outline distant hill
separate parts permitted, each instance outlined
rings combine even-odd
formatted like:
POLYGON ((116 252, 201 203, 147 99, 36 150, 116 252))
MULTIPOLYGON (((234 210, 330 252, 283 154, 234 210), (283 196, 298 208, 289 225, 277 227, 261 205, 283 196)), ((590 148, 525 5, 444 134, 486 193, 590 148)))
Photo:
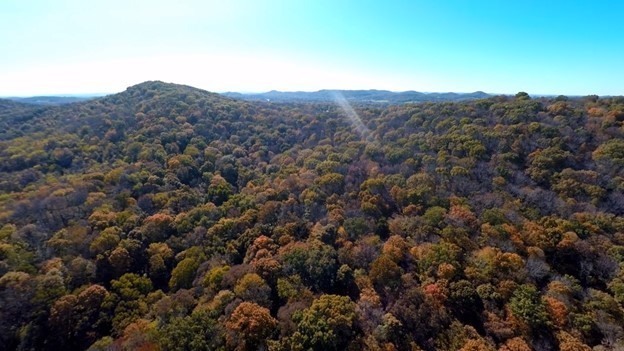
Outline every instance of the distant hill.
POLYGON ((44 104, 26 103, 9 99, 0 99, 0 141, 31 133, 41 132, 45 130, 50 133, 55 132, 75 132, 79 127, 88 126, 93 129, 105 128, 107 131, 112 123, 121 128, 127 122, 131 126, 137 112, 147 113, 153 111, 161 116, 182 115, 189 113, 195 101, 202 101, 204 105, 219 106, 226 104, 241 106, 249 103, 232 99, 221 95, 185 85, 171 84, 155 81, 148 81, 129 87, 122 92, 101 97, 97 97, 74 103, 52 104, 44 104), (105 117, 110 116, 110 120, 105 117))
POLYGON ((0 98, 0 113, 4 111, 9 111, 14 109, 18 109, 26 107, 32 107, 30 105, 16 101, 9 99, 4 98, 4 99, 0 98))
POLYGON ((98 95, 91 96, 44 96, 22 97, 9 97, 6 99, 10 100, 23 103, 39 105, 60 105, 72 103, 81 102, 94 99, 100 96, 98 95))
POLYGON ((349 101, 364 103, 375 103, 398 104, 412 102, 437 102, 460 101, 485 98, 491 97, 492 95, 479 91, 471 93, 426 93, 414 91, 395 92, 384 90, 322 90, 314 92, 283 92, 273 90, 265 93, 251 94, 245 94, 232 92, 224 93, 223 95, 234 98, 252 101, 294 102, 325 102, 335 100, 337 93, 349 101))
MULTIPOLYGON (((45 110, 47 106, 42 106, 15 101, 8 99, 0 99, 0 121, 11 121, 16 123, 21 122, 30 117, 40 113, 40 111, 45 110)), ((0 140, 2 134, 4 133, 0 131, 0 140)))

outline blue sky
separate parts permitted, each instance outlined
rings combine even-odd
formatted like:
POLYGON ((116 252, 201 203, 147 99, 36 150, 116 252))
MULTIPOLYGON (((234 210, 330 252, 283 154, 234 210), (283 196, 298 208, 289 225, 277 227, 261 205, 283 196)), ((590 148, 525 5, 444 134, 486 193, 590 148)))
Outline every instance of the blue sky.
POLYGON ((492 93, 511 93, 526 91, 532 94, 601 95, 624 95, 624 1, 531 1, 470 1, 453 0, 409 1, 271 0, 267 1, 213 0, 192 1, 124 0, 91 1, 77 0, 1 0, 0 8, 0 96, 116 92, 146 80, 160 80, 191 85, 213 91, 257 92, 270 90, 369 89, 470 92, 480 90, 492 93))

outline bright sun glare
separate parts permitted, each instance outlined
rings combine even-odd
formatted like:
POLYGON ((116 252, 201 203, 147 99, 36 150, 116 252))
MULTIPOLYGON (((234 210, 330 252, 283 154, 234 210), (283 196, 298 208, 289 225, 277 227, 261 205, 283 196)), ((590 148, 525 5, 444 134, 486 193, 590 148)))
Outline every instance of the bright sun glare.
POLYGON ((360 136, 363 139, 369 142, 371 142, 373 138, 369 128, 365 125, 360 117, 343 95, 340 91, 332 91, 332 95, 334 100, 343 112, 347 119, 350 124, 360 136))

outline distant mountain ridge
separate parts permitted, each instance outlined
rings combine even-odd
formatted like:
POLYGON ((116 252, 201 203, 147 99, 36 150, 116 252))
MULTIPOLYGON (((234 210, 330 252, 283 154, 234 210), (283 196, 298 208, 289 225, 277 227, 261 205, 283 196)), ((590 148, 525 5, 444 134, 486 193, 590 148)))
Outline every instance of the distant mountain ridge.
POLYGON ((92 96, 44 96, 22 97, 7 97, 6 99, 22 103, 38 105, 61 105, 71 103, 81 102, 93 99, 103 95, 94 95, 92 96))
POLYGON ((321 102, 334 100, 337 94, 352 102, 369 103, 385 103, 392 104, 414 102, 429 102, 460 101, 478 99, 491 97, 491 95, 481 91, 470 93, 426 93, 414 91, 395 92, 384 90, 325 90, 327 89, 314 92, 285 92, 273 90, 265 93, 247 94, 232 92, 223 93, 223 95, 234 98, 253 101, 294 102, 321 102))
MULTIPOLYGON (((296 102, 327 102, 334 101, 337 94, 352 102, 379 104, 399 104, 413 102, 440 102, 463 101, 490 97, 494 95, 479 91, 468 93, 457 93, 451 92, 441 93, 437 92, 429 93, 414 91, 392 92, 394 91, 372 89, 368 90, 338 90, 325 89, 314 92, 308 92, 300 91, 288 92, 273 90, 263 93, 250 93, 226 92, 219 95, 237 99, 251 101, 296 102)), ((3 99, 31 105, 61 105, 87 101, 106 96, 106 94, 100 95, 78 96, 65 96, 59 95, 23 97, 7 97, 3 99)), ((157 81, 147 81, 147 85, 160 84, 167 84, 157 81)), ((186 88, 201 90, 196 88, 186 86, 186 88)), ((143 86, 140 83, 137 87, 143 86)))

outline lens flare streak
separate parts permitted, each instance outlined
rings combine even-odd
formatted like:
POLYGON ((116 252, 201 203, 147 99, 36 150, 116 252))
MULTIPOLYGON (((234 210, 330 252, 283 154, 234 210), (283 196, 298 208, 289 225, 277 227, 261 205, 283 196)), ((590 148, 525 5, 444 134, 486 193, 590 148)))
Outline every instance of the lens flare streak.
POLYGON ((369 142, 373 141, 370 129, 366 126, 347 100, 340 92, 336 91, 332 91, 332 96, 334 100, 346 116, 348 121, 358 134, 363 139, 369 142))

